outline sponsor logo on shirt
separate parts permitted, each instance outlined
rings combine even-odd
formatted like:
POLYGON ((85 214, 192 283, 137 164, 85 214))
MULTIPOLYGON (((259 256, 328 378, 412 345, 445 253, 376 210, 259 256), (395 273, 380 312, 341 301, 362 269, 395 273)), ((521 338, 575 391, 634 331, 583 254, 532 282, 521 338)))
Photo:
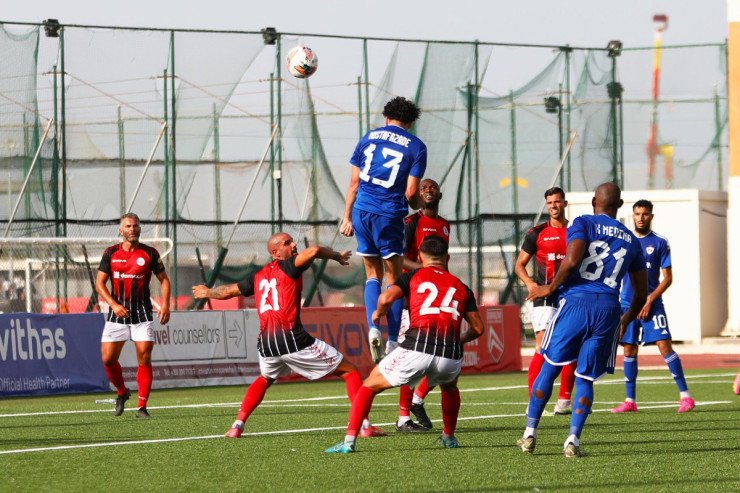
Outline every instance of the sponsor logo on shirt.
POLYGON ((545 237, 544 236, 543 241, 560 240, 562 238, 559 236, 555 236, 553 237, 545 237))
POLYGON ((116 279, 143 279, 144 277, 143 275, 129 274, 121 273, 117 271, 113 271, 113 278, 116 279))
POLYGON ((110 262, 115 263, 125 263, 128 262, 124 259, 114 259, 110 262))

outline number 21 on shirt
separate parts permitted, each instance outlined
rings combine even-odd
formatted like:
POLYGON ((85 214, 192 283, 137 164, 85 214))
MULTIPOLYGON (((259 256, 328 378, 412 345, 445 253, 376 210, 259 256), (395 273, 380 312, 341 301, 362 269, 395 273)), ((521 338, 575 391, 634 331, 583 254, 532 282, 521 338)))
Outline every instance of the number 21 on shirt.
POLYGON ((273 278, 268 281, 267 279, 262 279, 259 285, 259 289, 262 293, 259 309, 260 313, 271 310, 280 310, 278 298, 278 293, 276 287, 276 279, 273 278))
POLYGON ((380 165, 391 169, 390 176, 385 181, 378 178, 374 178, 369 175, 369 170, 373 162, 374 155, 377 145, 371 144, 364 150, 365 164, 359 175, 362 180, 368 182, 387 188, 391 188, 394 184, 404 155, 400 152, 383 146, 380 151, 385 161, 380 165))

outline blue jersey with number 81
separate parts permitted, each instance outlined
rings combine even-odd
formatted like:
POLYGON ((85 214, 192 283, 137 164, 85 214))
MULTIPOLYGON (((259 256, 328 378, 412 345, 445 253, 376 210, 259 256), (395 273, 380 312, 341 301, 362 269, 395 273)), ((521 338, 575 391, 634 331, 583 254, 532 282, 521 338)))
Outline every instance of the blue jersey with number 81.
POLYGON ((426 169, 427 155, 426 145, 417 137, 398 126, 388 125, 368 132, 359 142, 349 163, 360 168, 360 182, 354 207, 360 210, 386 216, 403 218, 407 215, 408 209, 405 199, 405 194, 408 175, 421 179, 426 169))
POLYGON ((584 215, 576 218, 567 229, 567 242, 577 239, 585 241, 586 249, 582 260, 573 273, 563 285, 563 295, 582 293, 598 293, 613 294, 615 301, 618 299, 622 278, 630 272, 645 270, 646 266, 641 247, 637 237, 626 227, 618 221, 603 214, 598 215, 584 215))

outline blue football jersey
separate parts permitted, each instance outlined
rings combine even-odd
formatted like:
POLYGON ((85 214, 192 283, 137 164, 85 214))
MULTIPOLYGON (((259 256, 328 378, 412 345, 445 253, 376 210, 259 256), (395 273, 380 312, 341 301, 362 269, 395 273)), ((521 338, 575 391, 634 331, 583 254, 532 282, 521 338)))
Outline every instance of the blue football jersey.
POLYGON ((427 157, 427 146, 417 137, 398 126, 388 125, 368 132, 359 142, 349 163, 360 168, 360 182, 354 207, 360 210, 391 217, 404 218, 408 212, 405 196, 408 175, 421 179, 426 169, 427 157))
POLYGON ((576 218, 567 229, 567 242, 577 239, 585 240, 586 246, 584 256, 579 265, 563 286, 563 295, 582 293, 600 293, 613 294, 615 303, 618 299, 622 279, 630 272, 645 270, 645 263, 638 239, 630 230, 618 221, 603 214, 598 215, 584 215, 576 218))
MULTIPOLYGON (((643 237, 638 237, 643 253, 646 262, 648 278, 648 294, 654 291, 660 283, 661 270, 672 266, 671 261, 670 246, 666 238, 651 231, 650 233, 643 237)), ((633 289, 629 277, 625 277, 623 282, 620 301, 623 306, 629 306, 633 295, 633 289)), ((653 306, 657 307, 662 305, 662 298, 660 297, 653 301, 653 306)))

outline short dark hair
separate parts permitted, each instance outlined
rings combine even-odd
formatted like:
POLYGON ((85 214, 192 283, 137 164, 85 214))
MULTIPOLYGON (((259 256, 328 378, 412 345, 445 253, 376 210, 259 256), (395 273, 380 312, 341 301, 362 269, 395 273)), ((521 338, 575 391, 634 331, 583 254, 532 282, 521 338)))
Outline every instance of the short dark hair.
POLYGON ((652 214, 654 205, 651 201, 645 199, 641 199, 636 202, 633 206, 633 212, 635 208, 643 208, 648 209, 648 211, 652 214))
POLYGON ((419 248, 421 252, 434 258, 444 258, 448 253, 448 243, 441 237, 437 235, 429 235, 424 238, 419 248))
POLYGON ((137 221, 138 222, 140 222, 139 216, 136 214, 132 212, 128 212, 122 216, 119 222, 121 222, 125 219, 133 219, 137 221))
POLYGON ((419 107, 413 102, 403 97, 398 96, 392 99, 384 106, 383 115, 391 120, 399 121, 405 124, 410 124, 415 122, 419 118, 421 111, 419 107))
POLYGON ((559 187, 553 187, 547 190, 546 190, 544 194, 544 198, 546 199, 550 196, 558 194, 562 196, 563 199, 565 199, 565 192, 559 187))

